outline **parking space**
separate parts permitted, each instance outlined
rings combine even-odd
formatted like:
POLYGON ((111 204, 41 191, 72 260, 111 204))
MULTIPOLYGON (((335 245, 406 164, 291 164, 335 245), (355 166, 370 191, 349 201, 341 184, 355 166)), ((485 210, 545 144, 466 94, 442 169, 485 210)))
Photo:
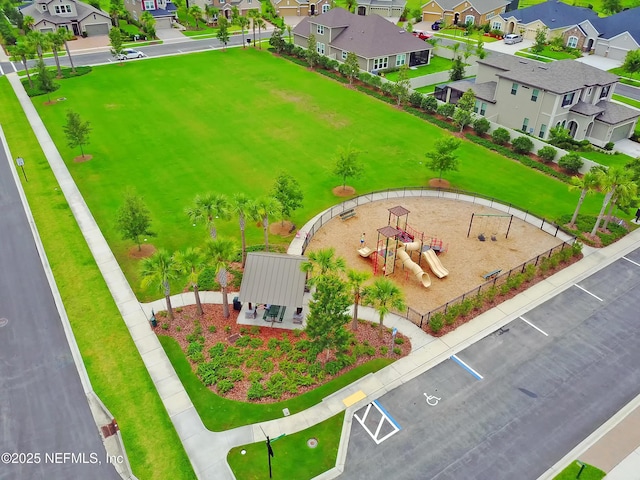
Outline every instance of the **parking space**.
POLYGON ((369 435, 374 442, 378 445, 402 429, 400 426, 379 402, 376 400, 361 409, 354 414, 354 418, 369 435))

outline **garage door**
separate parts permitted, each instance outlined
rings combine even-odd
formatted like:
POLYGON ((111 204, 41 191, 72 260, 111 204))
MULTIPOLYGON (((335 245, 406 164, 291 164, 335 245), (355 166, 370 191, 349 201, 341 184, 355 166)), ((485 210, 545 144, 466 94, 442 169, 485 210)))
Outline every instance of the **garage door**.
POLYGON ((612 59, 617 60, 624 61, 625 57, 629 50, 623 48, 615 47, 611 46, 613 47, 610 47, 608 57, 612 59))
POLYGON ((631 124, 627 124, 622 126, 614 128, 613 132, 612 133, 610 141, 615 143, 617 141, 628 138, 630 135, 630 130, 631 124))
POLYGON ((441 20, 442 16, 440 14, 436 13, 429 13, 423 12, 423 21, 427 22, 432 23, 438 20, 441 20))
POLYGON ((89 24, 85 25, 85 29, 88 36, 104 35, 108 35, 109 31, 109 24, 105 23, 99 24, 89 24))

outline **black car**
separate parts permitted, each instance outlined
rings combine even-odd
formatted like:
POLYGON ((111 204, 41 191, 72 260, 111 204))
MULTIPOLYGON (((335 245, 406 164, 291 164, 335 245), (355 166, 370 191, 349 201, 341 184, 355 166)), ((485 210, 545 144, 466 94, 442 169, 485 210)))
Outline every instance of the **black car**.
POLYGON ((435 21, 431 26, 431 30, 435 31, 440 30, 442 23, 441 21, 435 21))

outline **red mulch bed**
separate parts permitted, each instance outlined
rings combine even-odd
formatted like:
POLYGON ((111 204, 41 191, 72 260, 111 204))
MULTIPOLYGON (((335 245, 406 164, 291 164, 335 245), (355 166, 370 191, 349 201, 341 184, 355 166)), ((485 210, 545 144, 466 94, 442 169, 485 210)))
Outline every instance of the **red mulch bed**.
MULTIPOLYGON (((272 328, 265 321, 265 326, 258 327, 259 333, 253 334, 250 326, 236 324, 239 312, 235 311, 230 304, 230 318, 224 318, 222 305, 204 304, 204 316, 199 319, 205 341, 203 352, 208 362, 209 358, 208 350, 218 342, 222 342, 226 345, 231 344, 229 337, 239 335, 257 337, 263 340, 263 346, 257 350, 267 350, 267 342, 272 338, 280 339, 288 338, 293 345, 298 341, 307 338, 305 332, 300 332, 299 336, 294 335, 294 331, 272 328), (215 334, 209 331, 210 326, 215 326, 215 334)), ((356 367, 376 358, 389 358, 380 354, 380 346, 391 346, 391 334, 388 329, 384 329, 382 338, 379 338, 377 326, 365 321, 361 321, 355 334, 357 341, 361 343, 367 341, 377 351, 374 356, 363 356, 358 358, 355 364, 344 369, 334 376, 326 375, 322 382, 311 386, 300 388, 298 394, 292 394, 285 392, 280 399, 264 398, 253 403, 271 403, 288 399, 311 390, 356 367)), ((157 335, 165 335, 174 338, 179 344, 184 353, 189 345, 186 337, 194 331, 198 317, 195 305, 174 309, 174 320, 169 322, 165 312, 157 312, 158 326, 154 329, 157 335)), ((247 367, 243 364, 239 369, 245 374, 245 379, 236 383, 233 389, 221 396, 229 399, 241 401, 247 401, 247 394, 250 384, 247 378, 249 373, 257 369, 247 367)), ((393 359, 397 359, 410 353, 411 349, 411 344, 408 338, 398 332, 396 337, 404 340, 403 344, 393 346, 401 349, 401 355, 392 354, 393 359)), ((273 372, 264 375, 263 382, 271 375, 279 371, 277 360, 273 372)), ((318 358, 324 364, 328 359, 323 352, 318 358)), ((211 390, 220 395, 214 385, 211 390)), ((194 372, 198 366, 191 364, 194 372)), ((335 360, 332 354, 328 360, 335 360)))

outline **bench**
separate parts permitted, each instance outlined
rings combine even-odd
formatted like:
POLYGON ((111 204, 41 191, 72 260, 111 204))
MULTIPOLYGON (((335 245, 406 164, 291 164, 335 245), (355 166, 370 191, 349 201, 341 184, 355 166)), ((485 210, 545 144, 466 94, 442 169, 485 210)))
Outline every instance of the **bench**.
POLYGON ((492 279, 496 277, 500 274, 501 270, 502 269, 497 269, 499 270, 495 270, 484 275, 483 276, 484 279, 487 280, 492 279))
POLYGON ((353 217, 356 215, 355 209, 352 208, 341 213, 340 212, 340 217, 343 221, 353 217))

